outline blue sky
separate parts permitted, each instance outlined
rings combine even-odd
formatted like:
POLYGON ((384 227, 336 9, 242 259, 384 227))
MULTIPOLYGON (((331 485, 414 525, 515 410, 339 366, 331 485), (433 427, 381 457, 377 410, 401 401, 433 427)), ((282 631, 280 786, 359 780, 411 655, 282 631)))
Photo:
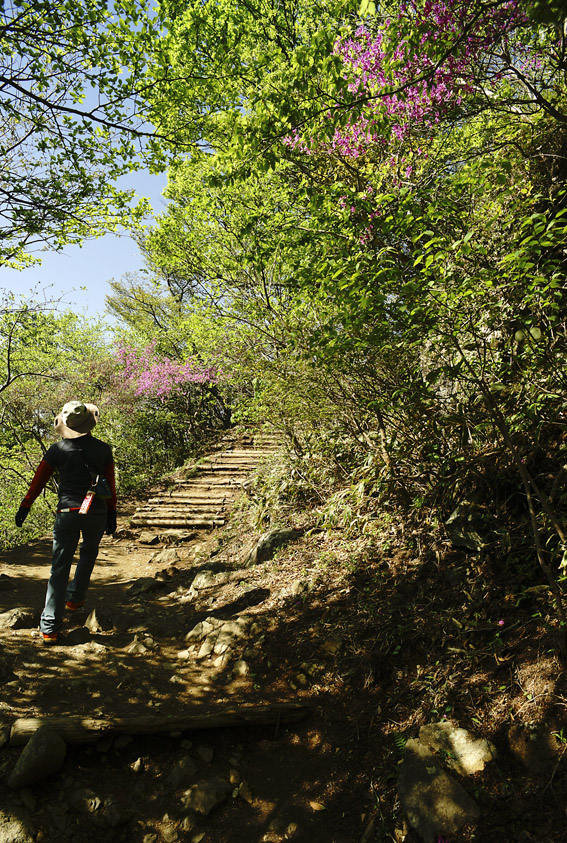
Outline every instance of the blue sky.
MULTIPOLYGON (((0 267, 0 288, 27 296, 34 289, 38 291, 40 298, 58 299, 63 296, 64 308, 92 316, 104 314, 105 297, 110 291, 108 284, 110 279, 118 280, 127 272, 135 272, 143 267, 143 260, 134 242, 125 234, 118 236, 110 234, 94 240, 85 241, 82 247, 76 246, 67 247, 61 252, 41 252, 42 264, 26 268, 21 271, 0 267)), ((145 171, 122 177, 119 182, 121 187, 135 189, 138 196, 149 198, 155 213, 161 213, 165 208, 165 203, 161 195, 166 186, 167 178, 166 174, 151 175, 145 171)))

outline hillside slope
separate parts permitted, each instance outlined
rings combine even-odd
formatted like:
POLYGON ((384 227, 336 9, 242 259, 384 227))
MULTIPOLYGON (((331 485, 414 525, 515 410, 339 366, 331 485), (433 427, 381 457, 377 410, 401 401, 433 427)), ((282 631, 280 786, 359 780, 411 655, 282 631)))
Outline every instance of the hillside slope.
POLYGON ((399 803, 397 781, 405 745, 426 724, 446 719, 492 741, 498 755, 479 774, 456 777, 480 808, 480 818, 452 835, 450 841, 564 841, 567 787, 564 671, 555 653, 546 590, 536 581, 529 587, 492 563, 490 556, 453 549, 449 544, 417 553, 391 518, 378 521, 363 537, 315 529, 315 513, 297 511, 267 545, 249 525, 244 500, 218 528, 131 525, 137 516, 178 488, 185 469, 122 516, 116 537, 104 539, 85 611, 69 616, 60 646, 45 648, 33 635, 49 569, 49 538, 4 554, 0 560, 0 724, 5 740, 17 718, 75 716, 127 723, 120 733, 69 746, 61 771, 26 789, 8 788, 7 780, 22 749, 6 743, 0 753, 0 841, 122 841, 129 843, 300 841, 315 843, 367 843, 421 839, 407 824, 399 803), (286 724, 284 714, 269 725, 185 731, 172 718, 219 710, 304 703, 310 712, 301 722, 286 724), (155 734, 136 734, 136 722, 150 713, 162 724, 155 734))

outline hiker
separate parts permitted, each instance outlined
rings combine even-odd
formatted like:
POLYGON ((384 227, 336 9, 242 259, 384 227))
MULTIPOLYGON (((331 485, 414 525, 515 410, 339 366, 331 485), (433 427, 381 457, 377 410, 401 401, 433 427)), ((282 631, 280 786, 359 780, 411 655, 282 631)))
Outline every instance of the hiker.
POLYGON ((45 604, 40 621, 40 632, 44 643, 55 643, 62 625, 64 609, 73 612, 82 607, 103 534, 112 535, 116 529, 116 497, 113 456, 109 445, 91 435, 99 416, 99 410, 95 405, 72 401, 65 405, 54 421, 55 430, 63 438, 48 449, 38 467, 25 497, 15 517, 16 525, 22 527, 34 501, 43 490, 55 469, 59 473, 58 504, 53 533, 52 567, 48 584, 45 604), (82 542, 73 580, 69 583, 70 567, 81 536, 82 542))

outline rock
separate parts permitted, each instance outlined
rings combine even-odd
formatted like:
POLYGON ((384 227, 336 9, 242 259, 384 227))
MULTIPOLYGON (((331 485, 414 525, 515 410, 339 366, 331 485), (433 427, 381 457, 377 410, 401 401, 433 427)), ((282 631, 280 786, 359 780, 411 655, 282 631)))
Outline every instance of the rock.
POLYGON ((135 531, 124 528, 120 528, 114 532, 113 537, 114 540, 118 540, 133 539, 136 535, 135 531))
POLYGON ((11 729, 11 722, 6 722, 0 721, 0 750, 8 743, 10 735, 11 729))
POLYGON ((19 810, 17 812, 18 816, 12 813, 9 808, 0 808, 0 843, 34 843, 35 833, 32 829, 31 820, 19 810))
POLYGON ((450 837, 455 835, 462 826, 476 821, 480 813, 478 806, 457 781, 441 769, 436 759, 423 744, 416 740, 409 740, 406 745, 404 758, 401 766, 398 784, 398 793, 402 808, 410 824, 426 843, 436 843, 439 834, 450 837))
POLYGON ((493 537, 493 531, 492 520, 489 514, 472 505, 462 504, 456 508, 446 521, 445 526, 448 538, 455 547, 462 547, 474 551, 480 550, 486 543, 491 541, 493 537))
POLYGON ((131 768, 133 772, 137 774, 142 772, 144 768, 143 761, 141 757, 139 757, 136 761, 132 763, 131 768))
POLYGON ((18 796, 23 806, 33 814, 37 809, 37 800, 35 794, 31 790, 26 788, 19 789, 18 796))
POLYGON ((213 587, 217 582, 216 578, 217 576, 212 570, 203 570, 195 576, 191 584, 191 588, 198 590, 213 587))
POLYGON ((133 742, 133 736, 128 734, 123 734, 119 736, 114 740, 113 748, 118 750, 124 748, 133 742))
POLYGON ((87 788, 79 788, 71 793, 69 796, 69 801, 74 809, 86 814, 93 814, 97 812, 102 804, 102 800, 97 796, 95 792, 87 788))
POLYGON ((228 621, 224 621, 210 617, 195 626, 185 637, 186 643, 201 642, 197 655, 199 659, 208 657, 213 654, 220 656, 226 655, 234 645, 236 641, 246 635, 250 627, 250 619, 240 618, 228 621))
POLYGON ((199 746, 196 751, 199 756, 203 762, 207 763, 211 763, 214 756, 214 752, 212 748, 207 746, 199 746))
POLYGON ((201 659, 211 655, 214 649, 214 640, 207 639, 202 642, 200 649, 197 654, 197 658, 201 659))
POLYGON ((16 583, 15 579, 5 574, 0 574, 0 591, 6 591, 14 589, 16 587, 16 583))
POLYGON ((33 628, 37 626, 39 622, 39 615, 31 609, 19 607, 20 608, 13 608, 0 614, 0 629, 12 629, 33 628))
POLYGON ((241 781, 241 775, 239 771, 235 769, 231 769, 229 775, 230 784, 234 786, 240 785, 241 781))
POLYGON ((75 652, 77 656, 87 655, 87 654, 100 656, 101 657, 108 652, 108 647, 96 641, 89 640, 83 644, 77 645, 75 652))
POLYGON ((113 627, 108 619, 101 617, 100 613, 95 609, 93 609, 84 622, 84 626, 92 633, 102 632, 113 627))
POLYGON ((91 634, 89 630, 84 626, 75 628, 65 635, 65 643, 69 646, 73 646, 84 645, 90 640, 91 634))
POLYGON ((98 753, 103 754, 108 753, 112 747, 114 738, 111 736, 107 736, 97 741, 96 745, 96 749, 98 753))
POLYGON ((180 829, 185 832, 192 831, 195 827, 196 823, 196 819, 194 814, 187 814, 182 820, 180 824, 180 829))
POLYGON ((165 548, 151 555, 147 562, 164 565, 173 565, 180 558, 177 550, 173 548, 165 548))
POLYGON ((170 567, 157 572, 156 572, 153 578, 162 583, 170 583, 173 577, 178 570, 174 567, 170 567))
POLYGON ((127 653, 131 653, 136 656, 142 656, 152 651, 147 647, 139 640, 137 635, 135 635, 134 639, 126 651, 127 653))
POLYGON ((341 648, 343 644, 343 640, 341 636, 336 633, 325 640, 322 645, 322 649, 327 653, 331 655, 335 655, 341 648))
POLYGON ((189 755, 185 756, 176 763, 171 770, 168 776, 168 782, 173 789, 183 786, 186 786, 197 772, 197 766, 189 755))
POLYGON ((161 828, 161 832, 164 843, 176 843, 179 839, 179 835, 177 831, 173 825, 167 825, 161 828))
POLYGON ((227 799, 232 789, 231 785, 227 782, 217 777, 209 779, 194 785, 186 791, 182 800, 185 808, 206 816, 218 805, 227 799))
POLYGON ((103 802, 100 818, 101 823, 111 828, 116 828, 127 823, 131 815, 123 806, 111 797, 103 802))
POLYGON ((44 778, 57 772, 62 766, 66 753, 66 743, 60 735, 45 724, 39 727, 29 740, 19 757, 13 770, 8 779, 8 786, 12 788, 26 787, 44 778))
POLYGON ((485 739, 475 737, 466 730, 457 726, 448 720, 420 727, 419 742, 428 746, 433 749, 447 754, 444 760, 446 765, 462 776, 472 775, 483 770, 486 764, 496 757, 496 748, 485 739))
POLYGON ((162 542, 168 544, 177 544, 191 541, 199 535, 196 531, 190 532, 174 529, 169 529, 160 533, 159 537, 162 542))
POLYGON ((129 594, 133 596, 152 592, 158 590, 162 584, 153 577, 142 577, 133 582, 128 589, 129 594))
POLYGON ((154 545, 159 543, 159 537, 149 531, 144 531, 139 535, 138 542, 139 544, 148 545, 154 545))
POLYGON ((286 591, 287 594, 291 596, 299 596, 307 593, 313 589, 313 582, 309 580, 295 580, 292 584, 286 591))
POLYGON ((150 652, 149 648, 144 645, 138 638, 138 635, 135 635, 132 643, 128 646, 127 651, 128 653, 138 655, 142 655, 150 652))
POLYGON ((250 804, 252 804, 254 800, 253 794, 251 789, 249 785, 246 781, 242 781, 239 787, 239 796, 245 801, 250 804))
POLYGON ((188 642, 195 640, 200 640, 208 635, 212 630, 221 626, 223 622, 213 617, 209 617, 198 623, 186 634, 185 639, 188 642))
POLYGON ((250 668, 248 663, 243 659, 239 659, 234 665, 232 671, 235 676, 247 676, 250 672, 250 668))
POLYGON ((555 759, 557 752, 557 742, 550 727, 545 724, 534 726, 522 724, 513 724, 508 731, 508 740, 510 749, 514 758, 522 764, 531 776, 541 776, 555 759))
POLYGON ((304 531, 300 529, 295 529, 278 529, 272 530, 262 535, 257 544, 250 552, 244 561, 244 567, 250 567, 273 558, 274 554, 279 548, 300 537, 304 531))

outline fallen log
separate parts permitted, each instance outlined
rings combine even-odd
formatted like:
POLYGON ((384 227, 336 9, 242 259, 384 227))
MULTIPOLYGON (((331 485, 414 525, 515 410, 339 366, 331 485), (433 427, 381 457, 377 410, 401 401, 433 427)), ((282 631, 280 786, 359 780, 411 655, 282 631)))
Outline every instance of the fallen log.
POLYGON ((228 727, 274 725, 278 729, 280 725, 299 722, 309 714, 310 706, 301 703, 289 702, 268 705, 229 707, 216 706, 214 711, 193 709, 192 713, 179 716, 149 715, 120 718, 92 718, 75 715, 19 718, 12 724, 9 741, 10 746, 24 746, 38 728, 43 725, 47 725, 61 736, 67 744, 93 743, 104 737, 122 734, 138 735, 188 731, 228 727))

